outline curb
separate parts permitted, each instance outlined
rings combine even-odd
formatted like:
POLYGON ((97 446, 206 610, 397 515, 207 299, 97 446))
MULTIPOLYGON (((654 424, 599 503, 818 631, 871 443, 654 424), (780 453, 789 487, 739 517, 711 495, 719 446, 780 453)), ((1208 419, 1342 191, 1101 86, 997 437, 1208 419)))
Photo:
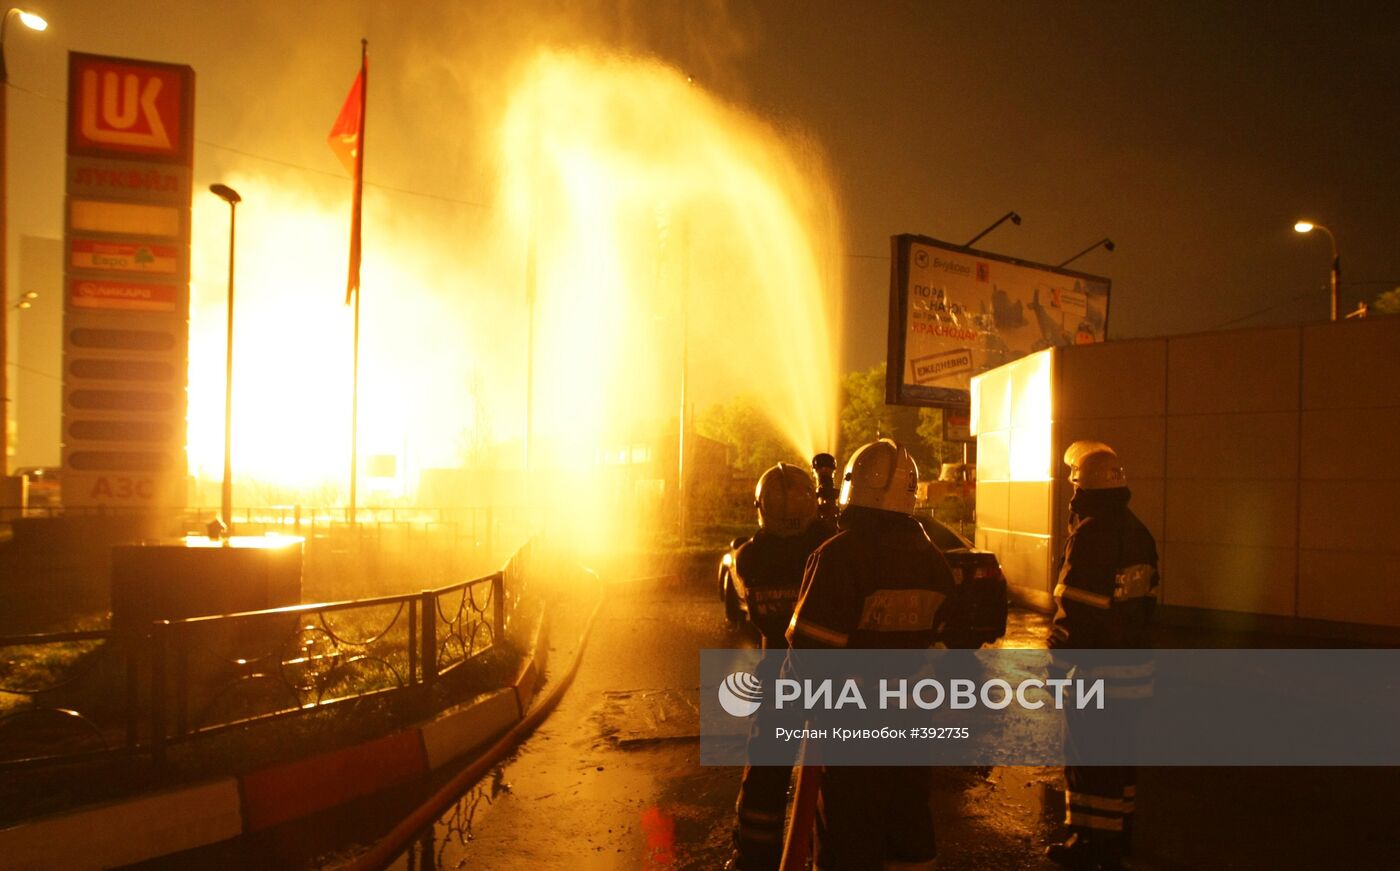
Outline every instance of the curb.
POLYGON ((530 651, 513 683, 425 722, 360 744, 272 766, 237 777, 228 777, 44 817, 0 830, 0 854, 7 869, 99 869, 128 864, 207 846, 284 823, 423 777, 477 749, 521 721, 529 710, 548 659, 548 609, 535 629, 530 651))

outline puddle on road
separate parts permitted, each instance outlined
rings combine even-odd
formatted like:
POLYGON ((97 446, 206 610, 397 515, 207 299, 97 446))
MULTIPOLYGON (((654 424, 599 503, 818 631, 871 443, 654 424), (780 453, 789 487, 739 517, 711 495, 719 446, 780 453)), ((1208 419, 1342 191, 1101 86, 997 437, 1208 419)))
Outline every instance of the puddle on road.
POLYGON ((700 733, 699 711, 694 700, 696 690, 655 689, 649 690, 608 691, 603 693, 604 701, 594 716, 598 729, 599 739, 623 747, 666 741, 698 740, 700 733))

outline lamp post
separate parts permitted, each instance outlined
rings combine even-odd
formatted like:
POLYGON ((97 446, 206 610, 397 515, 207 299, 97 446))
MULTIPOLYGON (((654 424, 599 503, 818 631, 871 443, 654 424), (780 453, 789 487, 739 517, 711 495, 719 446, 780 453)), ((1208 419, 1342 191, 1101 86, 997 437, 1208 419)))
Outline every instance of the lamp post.
POLYGON ((1115 251, 1115 245, 1110 238, 1104 238, 1081 251, 1063 262, 1059 264, 1057 268, 1063 268, 1072 262, 1089 253, 1101 246, 1110 252, 1115 251))
POLYGON ((970 247, 981 238, 985 236, 1009 219, 1016 225, 1019 226, 1022 220, 1018 213, 1014 211, 1010 211, 967 242, 964 247, 970 247))
POLYGON ((234 302, 234 278, 236 207, 241 201, 240 195, 226 184, 212 184, 209 190, 230 205, 229 265, 227 304, 226 379, 223 473, 221 500, 221 516, 227 535, 232 529, 231 415, 233 374, 234 302))
POLYGON ((1330 284, 1330 319, 1335 322, 1338 318, 1341 265, 1335 236, 1331 230, 1325 226, 1317 223, 1305 220, 1300 220, 1294 224, 1294 231, 1300 234, 1307 234, 1316 229, 1322 230, 1327 236, 1331 245, 1332 259, 1332 264, 1330 284))
POLYGON ((0 476, 8 475, 8 421, 9 417, 8 366, 4 361, 8 360, 7 334, 8 290, 7 164, 7 106, 8 74, 4 59, 4 35, 10 19, 13 15, 29 30, 44 31, 48 25, 44 18, 28 10, 12 7, 7 9, 0 21, 0 476))

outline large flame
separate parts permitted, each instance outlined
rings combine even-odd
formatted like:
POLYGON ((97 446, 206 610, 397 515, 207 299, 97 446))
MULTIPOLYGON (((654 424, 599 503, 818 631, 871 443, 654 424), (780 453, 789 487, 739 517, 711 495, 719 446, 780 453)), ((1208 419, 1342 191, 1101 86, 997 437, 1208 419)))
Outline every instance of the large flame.
MULTIPOLYGON (((412 497, 421 469, 467 465, 474 445, 495 463, 523 465, 527 440, 535 467, 583 473, 611 448, 634 443, 676 426, 683 372, 689 408, 747 391, 760 395, 780 432, 805 456, 835 444, 840 270, 836 210, 819 162, 742 112, 722 104, 661 63, 546 52, 523 65, 500 124, 500 211, 450 220, 413 212, 383 193, 367 192, 360 392, 360 456, 392 456, 392 474, 362 472, 362 501, 412 497), (533 310, 533 402, 526 406, 531 314, 533 310)), ((336 502, 344 499, 350 454, 351 313, 343 306, 348 199, 290 188, 282 178, 250 175, 226 179, 244 195, 238 211, 234 457, 239 502, 336 502)), ((191 347, 189 448, 192 470, 202 482, 217 481, 222 469, 224 308, 228 209, 212 197, 197 199, 191 347)))
POLYGON ((807 455, 835 444, 838 270, 835 210, 819 164, 797 162, 791 149, 769 128, 713 99, 678 72, 658 63, 546 52, 528 66, 504 121, 505 201, 513 226, 539 254, 535 426, 538 435, 607 434, 679 411, 678 387, 684 374, 690 403, 746 391, 759 393, 774 422, 796 450, 807 455))

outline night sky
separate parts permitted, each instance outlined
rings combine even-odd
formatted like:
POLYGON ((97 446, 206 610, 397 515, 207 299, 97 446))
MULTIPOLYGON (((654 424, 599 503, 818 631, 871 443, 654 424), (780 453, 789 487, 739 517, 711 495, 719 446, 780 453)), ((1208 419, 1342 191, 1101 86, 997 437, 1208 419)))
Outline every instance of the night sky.
POLYGON ((1325 237, 1295 235, 1292 222, 1307 215, 1335 230, 1344 264, 1343 312, 1400 282, 1400 8, 1392 4, 842 3, 308 3, 304 4, 47 0, 33 4, 52 24, 44 35, 10 27, 5 45, 10 77, 10 235, 61 236, 63 103, 68 49, 191 64, 197 71, 196 190, 249 163, 327 196, 343 196, 346 184, 324 138, 356 70, 360 36, 370 39, 372 73, 367 175, 393 209, 441 211, 468 222, 491 207, 497 178, 490 143, 511 69, 537 45, 572 46, 659 57, 693 75, 700 86, 771 124, 828 166, 844 215, 847 275, 846 363, 866 367, 884 354, 889 235, 911 231, 960 244, 1012 208, 1025 217, 1023 226, 1002 225, 978 247, 1034 261, 1056 263, 1107 235, 1117 252, 1095 251, 1075 267, 1113 279, 1109 335, 1120 338, 1326 319, 1329 252, 1325 237))

